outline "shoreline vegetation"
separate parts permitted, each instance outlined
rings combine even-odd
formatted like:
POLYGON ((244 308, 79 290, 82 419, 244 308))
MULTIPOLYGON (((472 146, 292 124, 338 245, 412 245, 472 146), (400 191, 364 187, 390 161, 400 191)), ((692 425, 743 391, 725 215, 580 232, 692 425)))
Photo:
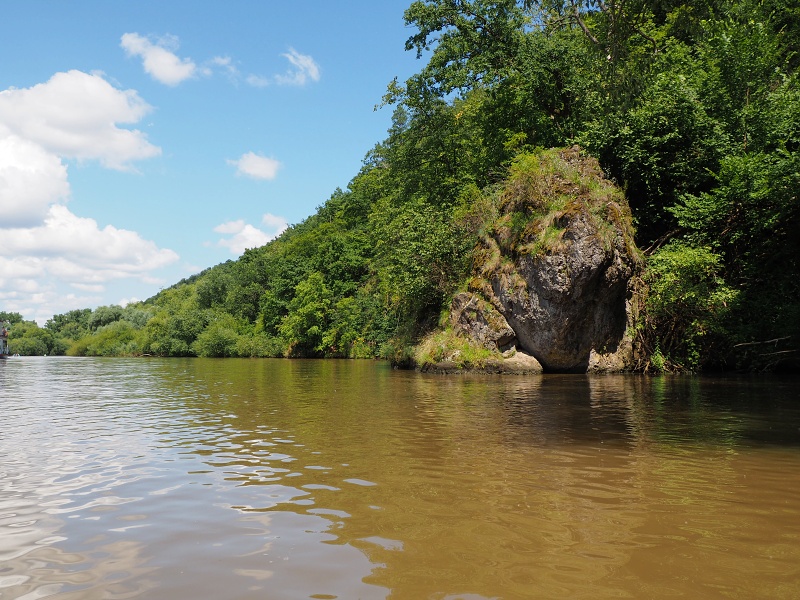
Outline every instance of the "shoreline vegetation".
MULTIPOLYGON (((800 172, 800 2, 780 0, 722 0, 528 1, 430 0, 412 3, 404 15, 412 34, 405 47, 426 59, 420 71, 405 82, 391 81, 381 106, 395 110, 387 137, 369 152, 345 191, 337 188, 315 213, 268 244, 181 281, 142 303, 69 311, 39 327, 16 313, 0 312, 0 319, 10 323, 10 350, 21 355, 384 358, 399 366, 442 371, 497 370, 529 355, 547 371, 576 371, 595 364, 640 372, 793 371, 800 369, 800 172), (541 279, 580 281, 580 269, 564 257, 588 240, 588 256, 600 266, 597 277, 614 289, 607 308, 625 323, 615 336, 597 333, 575 363, 548 351, 527 327, 555 302, 577 303, 585 315, 598 312, 597 293, 586 294, 564 284, 556 301, 541 279), (487 310, 466 326, 453 316, 461 294, 473 294, 487 310), (562 165, 569 151, 597 165, 598 175, 585 176, 562 165), (624 347, 631 360, 603 362, 613 349, 624 347), (491 325, 496 312, 506 323, 491 325)), ((561 329, 572 317, 554 325, 558 339, 576 337, 596 322, 561 329)))

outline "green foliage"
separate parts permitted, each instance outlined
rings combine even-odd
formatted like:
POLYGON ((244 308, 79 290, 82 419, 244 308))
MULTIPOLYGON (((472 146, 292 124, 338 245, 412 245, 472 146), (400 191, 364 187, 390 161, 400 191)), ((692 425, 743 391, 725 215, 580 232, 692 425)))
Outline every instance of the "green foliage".
POLYGON ((283 320, 279 329, 281 336, 287 344, 289 355, 296 356, 313 356, 322 353, 325 349, 323 340, 324 334, 331 317, 330 313, 333 295, 320 272, 314 272, 296 286, 295 295, 289 304, 289 313, 283 320))
POLYGON ((172 310, 159 311, 147 324, 143 329, 140 339, 143 353, 161 356, 193 356, 192 344, 208 324, 208 316, 206 312, 190 306, 179 306, 172 310))
POLYGON ((726 284, 720 276, 722 265, 721 257, 707 248, 691 246, 680 242, 672 242, 650 257, 644 279, 650 290, 645 305, 645 317, 643 323, 645 340, 653 344, 651 361, 656 370, 698 370, 719 356, 718 346, 724 344, 726 334, 725 319, 738 296, 737 292, 726 284))
POLYGON ((0 323, 8 323, 12 325, 19 323, 23 321, 23 317, 20 313, 12 312, 0 311, 0 323))
POLYGON ((120 319, 129 323, 136 329, 140 329, 145 326, 154 313, 146 307, 140 303, 135 304, 128 304, 123 310, 120 319))
POLYGON ((84 337, 72 344, 66 353, 72 356, 129 356, 138 354, 138 346, 135 342, 136 330, 133 325, 126 321, 119 320, 100 327, 91 335, 84 337))
POLYGON ((395 207, 389 205, 373 214, 373 226, 377 234, 376 246, 379 283, 387 305, 417 322, 438 314, 442 303, 468 272, 470 261, 469 252, 475 241, 454 220, 454 211, 439 209, 420 200, 395 207))
MULTIPOLYGON (((797 353, 800 349, 800 284, 797 275, 800 271, 800 200, 797 192, 800 187, 800 158, 796 152, 795 153, 756 154, 725 159, 718 178, 719 186, 710 193, 694 197, 686 197, 682 206, 676 207, 675 212, 680 222, 690 233, 690 239, 711 245, 725 258, 726 279, 740 290, 739 299, 730 317, 730 331, 732 340, 744 344, 789 336, 788 346, 782 350, 788 354, 797 353)), ((741 368, 767 368, 775 358, 756 356, 749 352, 737 357, 737 365, 741 368)))
POLYGON ((667 358, 663 354, 659 346, 656 346, 649 356, 649 368, 655 373, 660 374, 670 371, 671 366, 667 358))
POLYGON ((87 322, 88 327, 93 331, 95 331, 99 328, 120 320, 123 313, 122 307, 115 305, 109 306, 98 306, 89 316, 87 322))
MULTIPOLYGON (((454 290, 466 288, 472 268, 495 264, 505 251, 539 254, 558 250, 563 228, 557 218, 577 201, 586 203, 603 236, 610 219, 629 228, 632 216, 614 210, 622 204, 615 187, 569 163, 565 149, 577 144, 596 157, 607 178, 626 193, 636 228, 636 242, 651 254, 645 278, 651 292, 638 331, 653 370, 730 366, 763 369, 779 363, 752 350, 765 338, 789 338, 779 356, 800 354, 800 209, 799 205, 800 91, 796 69, 800 61, 800 7, 795 0, 629 0, 600 3, 594 0, 420 0, 411 2, 404 16, 411 33, 405 47, 426 59, 419 72, 403 82, 392 81, 383 102, 394 106, 388 137, 366 154, 363 165, 345 190, 337 189, 314 213, 265 246, 187 278, 143 303, 74 311, 54 316, 40 332, 15 313, 0 313, 12 323, 17 347, 31 353, 118 354, 173 356, 289 356, 386 357, 398 364, 412 364, 415 345, 435 328, 454 290)), ((455 340, 427 341, 431 357, 455 340)))
MULTIPOLYGON (((239 325, 234 317, 228 314, 222 314, 212 319, 206 328, 197 335, 196 339, 192 344, 192 350, 197 356, 206 357, 228 357, 239 356, 237 349, 240 342, 240 336, 237 330, 239 325)), ((252 346, 242 344, 242 348, 252 350, 252 346)))
POLYGON ((23 337, 14 341, 9 347, 11 353, 18 354, 22 356, 40 356, 47 355, 47 345, 42 339, 27 337, 23 337))
POLYGON ((245 335, 240 335, 236 342, 235 355, 239 357, 249 358, 276 357, 283 357, 286 353, 286 348, 282 339, 256 333, 245 335))
POLYGON ((55 335, 67 340, 76 340, 89 333, 89 329, 88 320, 92 313, 92 309, 82 309, 78 310, 73 310, 61 315, 56 315, 45 323, 45 327, 55 335))
POLYGON ((212 308, 224 304, 226 300, 229 288, 233 282, 233 278, 230 273, 230 269, 223 268, 221 266, 211 270, 204 276, 199 278, 195 286, 198 307, 203 309, 212 308))
POLYGON ((9 329, 8 343, 10 353, 26 356, 60 355, 65 353, 66 344, 49 330, 40 328, 35 322, 13 319, 5 319, 13 325, 9 329))
POLYGON ((523 33, 527 20, 525 14, 514 1, 487 2, 480 0, 466 0, 462 2, 444 1, 430 2, 414 1, 405 12, 406 25, 413 25, 418 31, 406 41, 406 50, 415 49, 418 58, 435 43, 435 49, 426 67, 407 82, 409 98, 423 98, 432 94, 443 96, 457 90, 469 90, 483 82, 494 80, 501 77, 509 59, 517 54, 517 49, 524 38, 523 33))
POLYGON ((684 194, 710 189, 713 182, 712 170, 716 169, 728 145, 728 139, 717 122, 706 111, 697 91, 700 83, 683 73, 703 68, 690 60, 682 60, 685 49, 672 47, 663 60, 667 70, 655 76, 639 97, 635 105, 623 114, 593 125, 582 137, 585 145, 600 156, 606 168, 624 184, 627 198, 636 216, 638 239, 648 245, 676 228, 668 209, 684 194), (672 54, 680 54, 678 60, 672 54))
POLYGON ((456 335, 451 329, 434 332, 425 337, 417 347, 414 356, 416 364, 422 367, 446 361, 452 363, 458 368, 479 368, 485 366, 489 359, 501 359, 500 354, 477 345, 470 340, 456 335))

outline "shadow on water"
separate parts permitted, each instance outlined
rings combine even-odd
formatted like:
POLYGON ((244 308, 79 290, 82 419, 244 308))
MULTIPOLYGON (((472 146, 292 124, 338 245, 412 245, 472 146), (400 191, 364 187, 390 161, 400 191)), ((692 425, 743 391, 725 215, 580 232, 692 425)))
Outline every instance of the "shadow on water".
POLYGON ((547 375, 523 378, 490 378, 468 375, 443 382, 441 378, 430 382, 431 390, 425 391, 425 383, 418 383, 422 396, 431 397, 440 394, 440 400, 460 397, 469 402, 490 406, 503 416, 503 422, 510 439, 533 444, 610 443, 631 444, 637 441, 733 445, 738 444, 800 446, 800 397, 800 380, 796 378, 663 376, 659 377, 632 375, 547 375))

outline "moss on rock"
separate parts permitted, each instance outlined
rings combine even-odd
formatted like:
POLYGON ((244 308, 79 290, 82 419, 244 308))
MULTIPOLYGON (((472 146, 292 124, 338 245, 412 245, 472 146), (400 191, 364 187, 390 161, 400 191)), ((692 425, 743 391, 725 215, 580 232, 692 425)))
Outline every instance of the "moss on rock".
MULTIPOLYGON (((535 358, 547 371, 620 371, 632 368, 634 347, 629 334, 633 307, 632 281, 641 270, 641 255, 634 243, 630 209, 621 190, 605 178, 596 160, 584 154, 577 146, 522 155, 515 160, 504 183, 487 193, 493 209, 481 208, 486 218, 473 254, 473 271, 465 291, 453 297, 448 324, 451 335, 469 340, 477 347, 493 351, 495 360, 503 360, 501 352, 509 347, 535 358)), ((425 364, 453 362, 441 352, 441 361, 429 361, 425 364)))

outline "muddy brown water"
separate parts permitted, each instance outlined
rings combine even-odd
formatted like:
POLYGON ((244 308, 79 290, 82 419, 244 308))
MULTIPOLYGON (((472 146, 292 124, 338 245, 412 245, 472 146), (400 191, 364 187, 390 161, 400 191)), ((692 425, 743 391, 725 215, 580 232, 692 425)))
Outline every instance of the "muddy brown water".
POLYGON ((800 379, 597 376, 437 376, 392 370, 383 363, 355 361, 21 358, 0 363, 0 599, 334 599, 455 600, 553 598, 787 598, 800 598, 800 379))

